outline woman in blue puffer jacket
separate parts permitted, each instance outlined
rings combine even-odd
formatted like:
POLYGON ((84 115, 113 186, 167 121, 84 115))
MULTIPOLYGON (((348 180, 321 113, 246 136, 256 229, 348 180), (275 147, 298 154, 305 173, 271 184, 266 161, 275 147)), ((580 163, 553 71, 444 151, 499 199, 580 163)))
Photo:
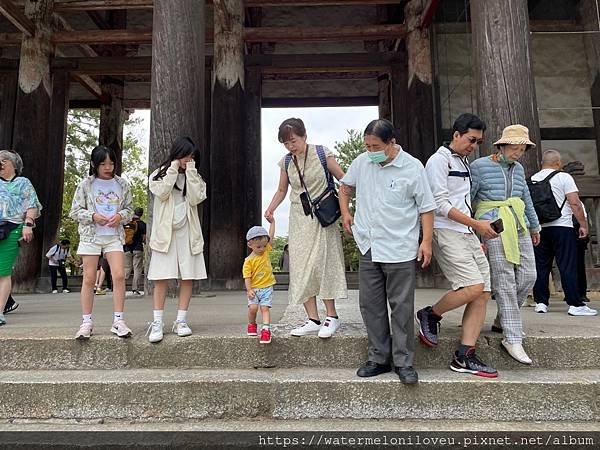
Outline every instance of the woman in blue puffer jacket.
POLYGON ((527 185, 523 166, 517 162, 528 149, 536 147, 530 140, 527 128, 521 125, 510 125, 503 130, 502 137, 494 143, 498 151, 492 155, 477 159, 471 164, 472 186, 471 193, 476 219, 495 220, 501 219, 503 228, 499 238, 484 241, 489 260, 493 295, 497 303, 498 311, 492 330, 503 332, 502 346, 514 359, 524 364, 532 364, 522 345, 523 329, 520 309, 536 280, 536 270, 533 246, 539 243, 540 226, 527 185))

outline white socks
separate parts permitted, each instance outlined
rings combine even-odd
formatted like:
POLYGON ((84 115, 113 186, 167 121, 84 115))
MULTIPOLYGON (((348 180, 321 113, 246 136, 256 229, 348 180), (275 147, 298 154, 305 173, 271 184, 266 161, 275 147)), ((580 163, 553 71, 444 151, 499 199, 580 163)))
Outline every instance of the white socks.
POLYGON ((182 323, 186 322, 186 320, 187 310, 178 310, 177 312, 177 316, 176 321, 182 323))
POLYGON ((114 312, 113 315, 113 323, 120 320, 124 320, 124 313, 122 312, 114 312))
POLYGON ((87 314, 89 315, 85 315, 81 316, 83 317, 83 323, 90 322, 92 322, 92 314, 87 314))
MULTIPOLYGON (((156 322, 163 322, 163 317, 164 311, 162 310, 153 310, 153 320, 156 322)), ((179 322, 186 322, 186 320, 187 310, 178 310, 177 312, 177 316, 176 321, 179 322)))

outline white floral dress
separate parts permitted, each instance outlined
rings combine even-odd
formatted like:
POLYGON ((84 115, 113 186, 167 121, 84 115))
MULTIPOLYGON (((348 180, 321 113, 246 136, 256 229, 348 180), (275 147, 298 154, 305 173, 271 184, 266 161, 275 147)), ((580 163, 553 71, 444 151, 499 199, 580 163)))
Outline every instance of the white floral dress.
MULTIPOLYGON (((289 296, 289 304, 298 304, 306 302, 309 297, 316 296, 322 299, 347 298, 347 289, 342 244, 338 222, 324 228, 315 217, 305 216, 299 196, 303 191, 297 169, 291 160, 288 167, 288 173, 291 189, 290 199, 291 203, 289 222, 289 271, 290 275, 289 296)), ((298 165, 303 174, 304 180, 312 199, 316 198, 327 188, 327 180, 314 145, 309 145, 307 152, 306 162, 303 154, 298 159, 298 165)), ((332 152, 324 146, 326 157, 333 156, 332 152)), ((279 166, 285 170, 285 157, 279 162, 279 166)))

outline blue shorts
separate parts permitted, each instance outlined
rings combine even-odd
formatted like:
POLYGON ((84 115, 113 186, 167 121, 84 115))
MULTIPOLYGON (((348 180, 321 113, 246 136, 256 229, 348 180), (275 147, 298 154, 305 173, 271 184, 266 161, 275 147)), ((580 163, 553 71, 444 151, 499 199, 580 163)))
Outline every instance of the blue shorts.
POLYGON ((254 288, 252 289, 255 294, 255 298, 253 299, 248 298, 248 305, 257 304, 261 306, 265 306, 270 308, 272 307, 272 303, 273 285, 265 288, 254 288))

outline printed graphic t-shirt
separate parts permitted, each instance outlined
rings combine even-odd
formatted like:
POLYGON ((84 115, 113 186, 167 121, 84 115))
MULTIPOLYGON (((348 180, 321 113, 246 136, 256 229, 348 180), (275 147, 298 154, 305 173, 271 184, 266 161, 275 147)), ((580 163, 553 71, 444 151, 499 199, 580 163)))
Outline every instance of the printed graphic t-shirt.
MULTIPOLYGON (((112 218, 119 211, 119 207, 121 203, 122 194, 122 190, 120 185, 114 178, 109 180, 104 180, 96 178, 92 184, 92 189, 96 212, 108 218, 112 218)), ((114 228, 97 224, 96 225, 96 231, 98 235, 118 235, 118 228, 114 228)))

